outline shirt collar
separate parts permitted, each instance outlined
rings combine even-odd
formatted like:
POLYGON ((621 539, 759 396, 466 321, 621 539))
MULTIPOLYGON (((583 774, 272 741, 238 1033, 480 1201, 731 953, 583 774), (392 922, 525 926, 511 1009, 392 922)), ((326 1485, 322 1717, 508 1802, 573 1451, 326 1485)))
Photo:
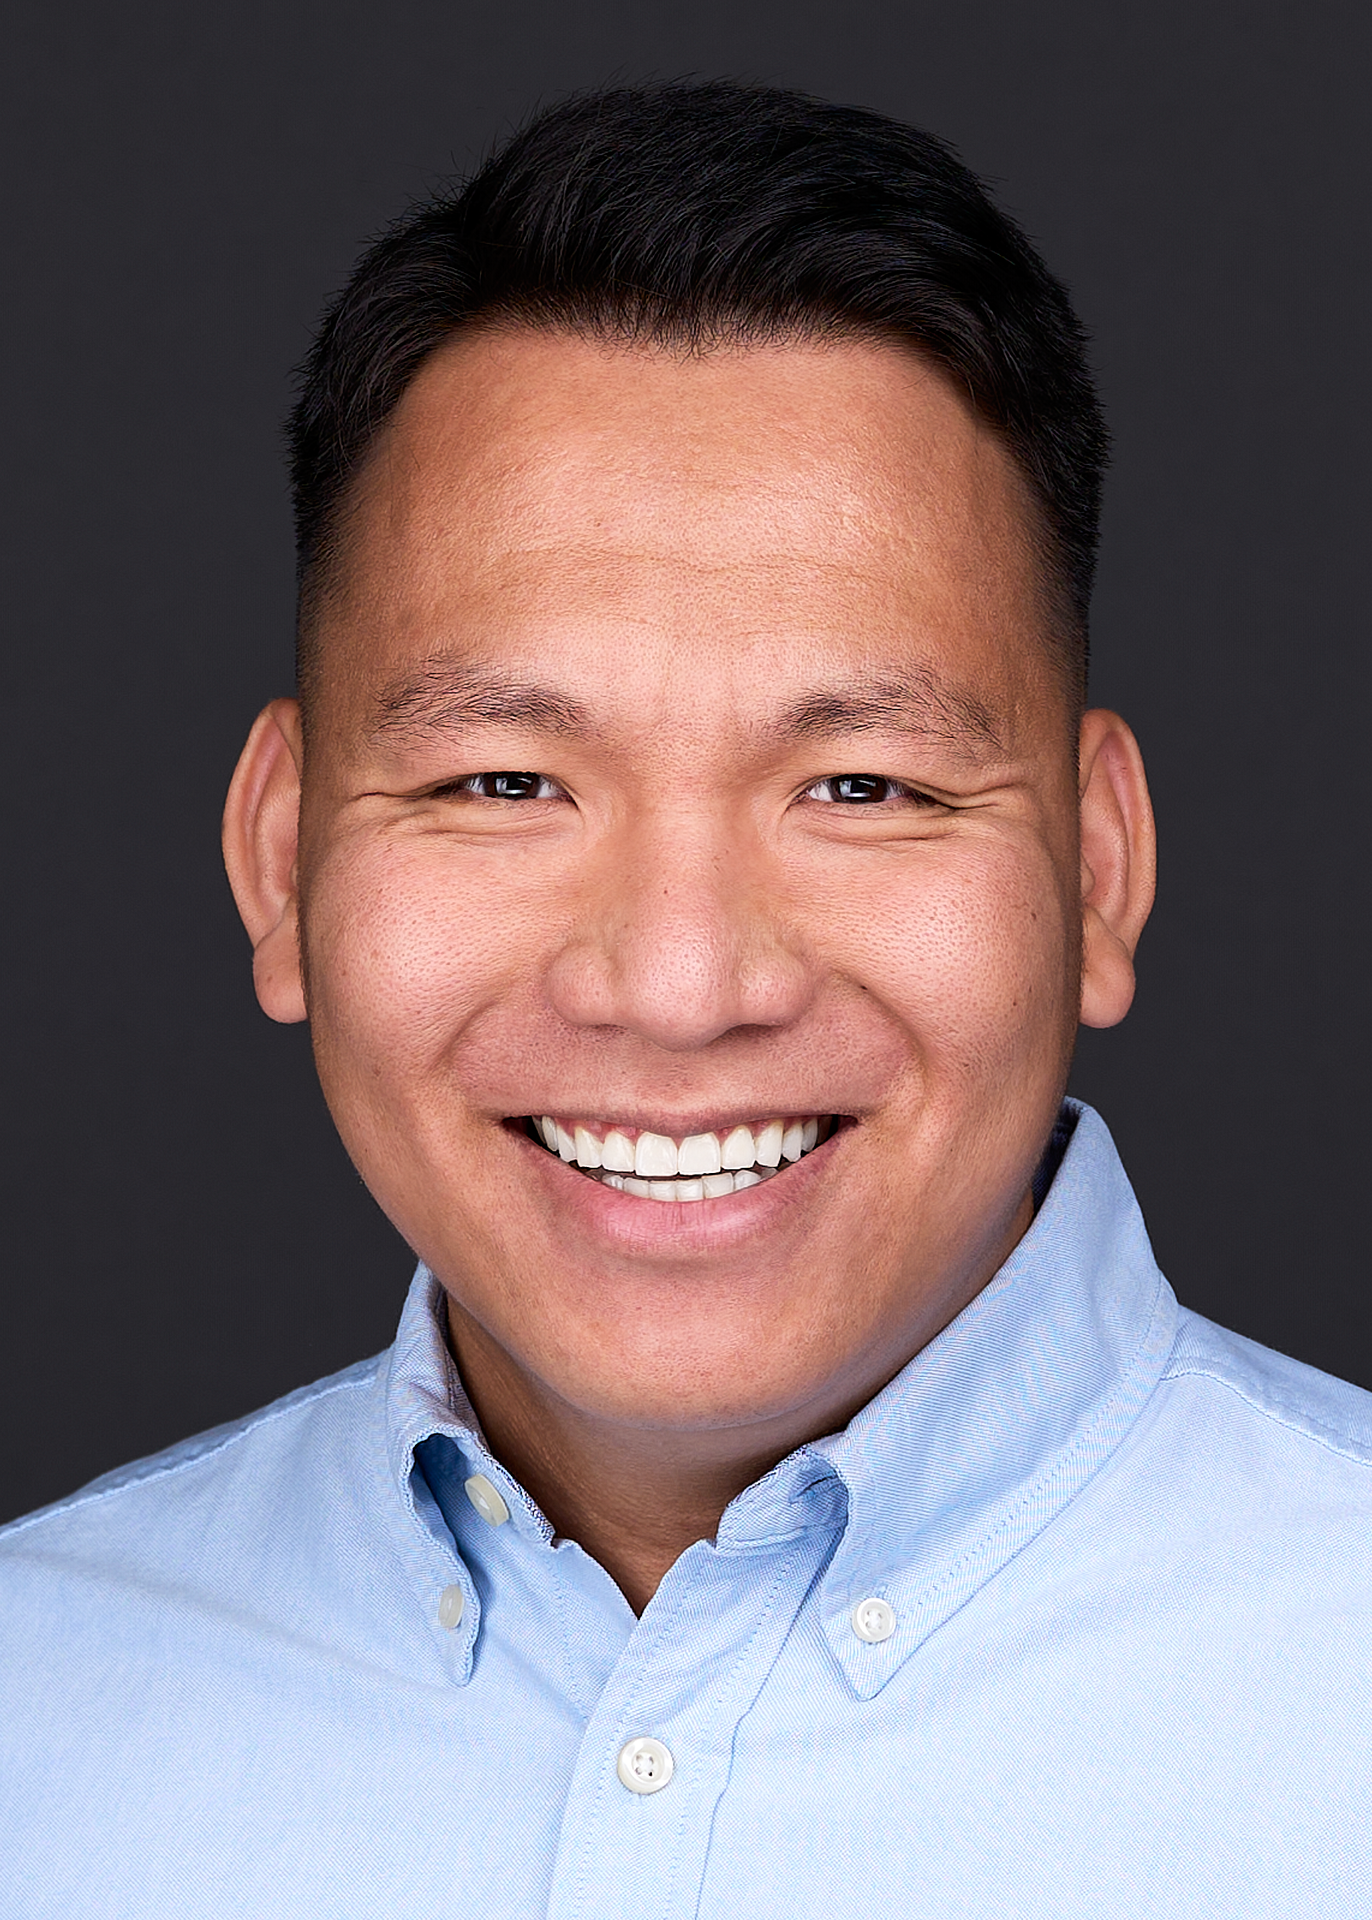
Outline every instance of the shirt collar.
MULTIPOLYGON (((839 1433, 801 1447, 730 1505, 720 1526, 719 1551, 754 1551, 817 1525, 842 1528, 820 1596, 825 1635, 855 1694, 870 1698, 920 1645, 1058 1513, 1117 1446, 1152 1392, 1173 1344, 1177 1304, 1154 1262, 1140 1213, 1106 1127, 1090 1107, 1066 1101, 1054 1142, 1062 1157, 1032 1226, 987 1287, 839 1433), (871 1597, 887 1600, 896 1616, 895 1632, 881 1644, 865 1644, 851 1629, 853 1606, 871 1597)), ((552 1530, 526 1493, 488 1451, 445 1341, 442 1287, 422 1265, 411 1288, 383 1382, 390 1472, 411 1518, 457 1563, 449 1533, 415 1469, 415 1447, 444 1433, 502 1495, 516 1533, 547 1542, 552 1530)), ((460 1636, 448 1642, 465 1676, 479 1619, 472 1589, 460 1636)), ((426 1589, 440 1575, 425 1564, 426 1589)))
POLYGON ((437 1278, 421 1263, 416 1271, 402 1313, 395 1342, 379 1372, 377 1385, 390 1481, 399 1499, 388 1503, 388 1517, 396 1545, 429 1625, 432 1647, 449 1679, 464 1686, 472 1676, 483 1605, 471 1568, 459 1550, 457 1509, 450 1498, 442 1506, 421 1464, 437 1436, 451 1441, 464 1465, 455 1472, 445 1470, 444 1481, 460 1488, 464 1474, 482 1474, 501 1496, 516 1533, 548 1543, 552 1529, 525 1492, 490 1452, 447 1345, 445 1297, 437 1278), (455 1624, 451 1598, 455 1589, 462 1597, 455 1624))
POLYGON ((1104 1123, 1089 1107, 1067 1101, 1058 1126, 1066 1138, 1059 1166, 1032 1226, 990 1283, 840 1434, 801 1450, 830 1466, 848 1491, 848 1524, 825 1578, 822 1599, 825 1633, 857 1693, 874 1695, 922 1643, 1059 1513, 1124 1438, 1162 1374, 1175 1337, 1178 1304, 1155 1263, 1136 1200, 1104 1123), (866 1597, 885 1598, 895 1611, 897 1629, 884 1644, 864 1645, 851 1630, 851 1610, 866 1597))
POLYGON ((416 1271, 401 1317, 387 1378, 387 1433, 391 1475, 403 1493, 413 1485, 415 1450, 437 1434, 454 1441, 470 1472, 483 1474, 502 1496, 516 1531, 546 1541, 552 1539, 551 1527, 523 1488, 490 1452, 447 1344, 445 1297, 440 1281, 422 1263, 416 1271))

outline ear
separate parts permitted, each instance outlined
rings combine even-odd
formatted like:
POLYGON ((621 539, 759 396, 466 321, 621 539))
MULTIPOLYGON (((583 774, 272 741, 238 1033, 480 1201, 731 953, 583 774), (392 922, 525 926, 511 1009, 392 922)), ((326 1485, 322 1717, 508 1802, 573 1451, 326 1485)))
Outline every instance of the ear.
POLYGON ((254 980, 259 1003, 271 1019, 294 1023, 307 1018, 300 953, 297 866, 302 754, 300 715, 297 701, 282 698, 268 705, 257 718, 236 767, 226 800, 222 839, 224 859, 236 903, 254 949, 254 980))
POLYGON ((1101 709, 1086 712, 1081 725, 1079 774, 1083 940, 1080 1018, 1085 1025, 1108 1028, 1123 1019, 1132 1001, 1135 984, 1133 955, 1153 902, 1156 871, 1156 842, 1152 809, 1141 754, 1132 731, 1117 714, 1101 709))

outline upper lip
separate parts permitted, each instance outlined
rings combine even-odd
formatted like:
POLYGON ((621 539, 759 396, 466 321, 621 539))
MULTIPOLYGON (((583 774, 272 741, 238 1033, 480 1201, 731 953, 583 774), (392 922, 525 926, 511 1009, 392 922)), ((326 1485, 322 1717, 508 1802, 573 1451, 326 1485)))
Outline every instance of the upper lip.
POLYGON ((516 1123, 545 1114, 564 1121, 570 1120, 604 1127, 654 1133, 677 1139, 710 1132, 724 1132, 736 1127, 774 1120, 845 1117, 832 1108, 820 1104, 806 1105, 789 1100, 775 1104, 756 1103, 667 1115, 660 1110, 620 1109, 612 1112, 596 1106, 584 1107, 562 1103, 544 1104, 507 1117, 516 1123))

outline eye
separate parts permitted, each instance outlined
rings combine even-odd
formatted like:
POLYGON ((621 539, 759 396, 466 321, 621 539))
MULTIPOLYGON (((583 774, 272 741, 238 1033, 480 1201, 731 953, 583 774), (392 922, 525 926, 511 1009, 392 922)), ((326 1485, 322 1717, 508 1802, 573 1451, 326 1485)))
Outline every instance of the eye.
POLYGON ((468 793, 487 799, 513 801, 529 799, 545 800, 563 798, 563 790, 553 782, 540 774, 528 771, 495 771, 471 775, 446 787, 445 792, 468 793))
POLYGON ((815 783, 804 792, 806 798, 828 803, 855 805, 875 805, 895 799, 922 801, 923 797, 901 783, 882 776, 867 774, 847 774, 825 778, 815 783))

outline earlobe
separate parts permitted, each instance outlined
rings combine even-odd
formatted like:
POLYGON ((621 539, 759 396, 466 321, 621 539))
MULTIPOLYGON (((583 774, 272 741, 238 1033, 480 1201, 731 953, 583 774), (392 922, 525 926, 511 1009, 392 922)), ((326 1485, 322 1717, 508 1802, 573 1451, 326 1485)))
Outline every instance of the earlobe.
POLYGON ((233 775, 224 811, 222 844, 226 869, 239 911, 253 945, 254 980, 260 1004, 271 1019, 292 1023, 307 1018, 300 951, 297 868, 302 752, 299 708, 293 699, 272 702, 256 719, 233 775))
POLYGON ((1100 708, 1086 713, 1081 726, 1079 773, 1083 938, 1080 1018, 1085 1025, 1108 1028, 1123 1019, 1132 1001, 1135 982, 1133 956, 1153 902, 1156 871, 1156 843, 1152 809, 1141 754, 1132 731, 1118 715, 1100 708))

